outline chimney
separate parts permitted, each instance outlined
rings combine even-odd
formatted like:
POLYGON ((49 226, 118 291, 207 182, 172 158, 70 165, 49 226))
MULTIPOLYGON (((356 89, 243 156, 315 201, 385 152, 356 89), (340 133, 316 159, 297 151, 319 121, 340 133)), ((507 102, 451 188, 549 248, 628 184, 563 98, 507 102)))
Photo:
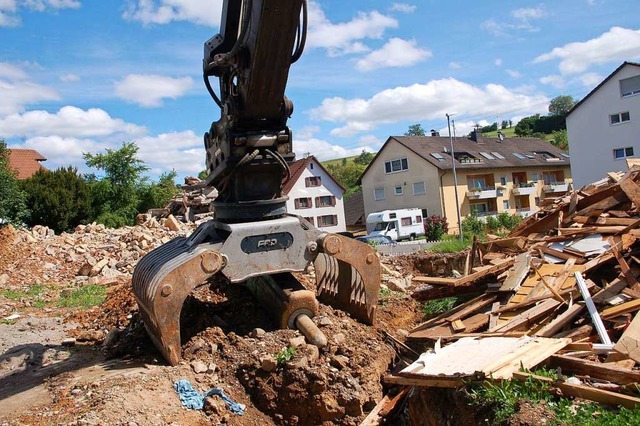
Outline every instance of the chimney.
POLYGON ((471 139, 476 142, 478 143, 482 143, 482 137, 483 139, 482 131, 480 126, 476 126, 472 132, 471 133, 471 139))
POLYGON ((431 137, 440 137, 440 136, 439 132, 434 129, 431 129, 430 132, 431 133, 431 137))

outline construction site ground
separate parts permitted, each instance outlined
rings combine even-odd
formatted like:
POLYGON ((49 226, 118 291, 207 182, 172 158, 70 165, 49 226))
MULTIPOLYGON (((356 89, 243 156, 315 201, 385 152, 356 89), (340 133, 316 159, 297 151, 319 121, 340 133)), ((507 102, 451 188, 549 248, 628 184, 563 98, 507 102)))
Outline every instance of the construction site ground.
MULTIPOLYGON (((398 338, 423 318, 415 302, 402 292, 386 292, 378 307, 376 326, 367 326, 355 321, 343 312, 322 304, 315 320, 330 342, 322 351, 301 341, 298 331, 275 329, 267 314, 244 287, 216 279, 199 288, 187 301, 182 312, 183 362, 175 367, 168 366, 146 335, 130 286, 133 267, 142 254, 174 237, 191 231, 182 224, 174 231, 155 223, 112 231, 96 224, 84 227, 71 234, 53 235, 45 229, 15 231, 8 226, 0 230, 0 373, 0 425, 195 425, 216 424, 245 425, 296 424, 358 424, 383 396, 381 378, 397 358, 392 344, 385 343, 385 331, 398 338), (233 400, 247 406, 243 416, 232 414, 218 397, 208 399, 203 411, 184 409, 172 384, 186 378, 201 392, 219 387, 233 400), (73 296, 88 288, 106 288, 105 301, 94 307, 73 306, 73 296), (298 348, 290 359, 270 367, 269 363, 290 346, 298 348)), ((414 273, 414 261, 399 257, 388 263, 388 269, 398 277, 414 273)), ((301 273, 298 278, 306 285, 313 288, 313 277, 301 273)))

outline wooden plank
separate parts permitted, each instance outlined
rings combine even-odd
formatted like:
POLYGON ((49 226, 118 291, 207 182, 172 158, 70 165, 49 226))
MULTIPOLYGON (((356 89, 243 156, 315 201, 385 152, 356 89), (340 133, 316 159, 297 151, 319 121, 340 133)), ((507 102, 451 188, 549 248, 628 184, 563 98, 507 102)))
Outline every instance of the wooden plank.
POLYGON ((404 399, 412 388, 413 387, 405 386, 402 390, 389 401, 379 413, 379 417, 387 417, 396 407, 401 400, 404 399))
POLYGON ((507 259, 495 265, 490 266, 472 274, 455 279, 448 278, 428 277, 414 277, 412 281, 419 283, 453 286, 457 287, 469 285, 489 275, 498 273, 510 267, 514 263, 514 259, 507 259))
POLYGON ((632 179, 627 178, 620 181, 619 183, 620 187, 627 196, 634 204, 636 208, 640 208, 640 188, 632 179))
POLYGON ((625 259, 622 256, 619 251, 617 246, 610 240, 611 251, 612 251, 621 269, 622 274, 630 287, 633 287, 639 284, 635 277, 631 271, 629 266, 625 259))
MULTIPOLYGON (((416 331, 409 334, 407 338, 414 341, 425 340, 430 340, 434 341, 440 339, 450 340, 457 333, 451 323, 447 322, 442 322, 444 323, 433 326, 429 328, 416 331)), ((489 320, 488 315, 480 313, 473 316, 463 321, 462 322, 466 332, 472 332, 480 329, 486 326, 489 320)))
POLYGON ((483 300, 487 296, 483 294, 456 307, 452 309, 426 321, 418 325, 410 331, 413 332, 425 329, 431 327, 431 326, 444 321, 444 319, 474 304, 479 301, 483 300))
POLYGON ((576 256, 563 251, 556 250, 551 248, 547 246, 542 246, 538 248, 541 252, 560 259, 564 260, 575 259, 577 263, 584 263, 585 260, 581 258, 576 258, 576 256))
POLYGON ((536 336, 547 337, 551 337, 558 333, 561 329, 575 318, 584 309, 584 305, 580 304, 575 304, 570 307, 563 313, 559 315, 553 320, 539 331, 535 333, 536 336))
POLYGON ((385 375, 382 380, 385 384, 396 385, 416 386, 423 387, 453 388, 457 388, 463 386, 464 382, 462 378, 441 378, 421 377, 411 376, 413 377, 408 377, 393 375, 385 375))
POLYGON ((635 311, 640 309, 640 299, 635 299, 637 300, 632 300, 603 310, 600 314, 601 318, 608 319, 630 312, 635 311))
POLYGON ((515 259, 514 264, 507 272, 507 277, 502 284, 498 291, 515 291, 519 288, 523 281, 527 276, 529 271, 531 259, 531 255, 528 251, 519 255, 515 259))
POLYGON ((634 409, 640 407, 640 398, 636 398, 631 396, 605 390, 599 389, 584 385, 571 384, 564 382, 558 383, 554 383, 552 379, 545 377, 523 372, 517 372, 512 376, 519 380, 525 380, 532 378, 555 385, 562 391, 563 395, 585 399, 593 401, 607 405, 620 406, 630 409, 634 409))
POLYGON ((461 320, 458 319, 451 322, 451 326, 455 332, 462 332, 466 330, 466 327, 462 320, 461 320))
POLYGON ((596 303, 600 304, 605 303, 605 300, 620 293, 627 285, 627 282, 619 277, 612 281, 609 285, 592 296, 592 300, 596 303))
POLYGON ((552 299, 548 299, 540 304, 529 309, 513 318, 505 324, 500 325, 497 327, 488 331, 492 332, 503 332, 515 330, 517 328, 531 323, 555 309, 560 305, 559 301, 552 299))
POLYGON ((560 332, 552 337, 559 338, 564 337, 571 338, 573 342, 577 342, 585 338, 587 338, 592 334, 593 330, 593 326, 588 324, 579 327, 565 332, 560 332))
POLYGON ((586 375, 592 378, 605 380, 622 385, 624 385, 636 382, 640 383, 640 371, 631 370, 604 363, 599 363, 587 360, 560 355, 552 355, 549 360, 550 365, 562 368, 563 374, 566 375, 568 371, 574 374, 586 375))
POLYGON ((637 362, 640 362, 640 315, 636 314, 633 320, 624 332, 614 347, 614 350, 626 355, 630 358, 637 362))
POLYGON ((471 314, 476 312, 486 306, 492 303, 496 300, 497 296, 492 296, 484 295, 481 299, 474 303, 466 306, 465 308, 458 311, 450 315, 445 318, 446 321, 453 322, 461 319, 471 314))
POLYGON ((384 397, 378 402, 374 408, 365 418, 360 424, 359 426, 379 426, 384 416, 379 415, 380 412, 391 400, 388 395, 384 395, 384 397))

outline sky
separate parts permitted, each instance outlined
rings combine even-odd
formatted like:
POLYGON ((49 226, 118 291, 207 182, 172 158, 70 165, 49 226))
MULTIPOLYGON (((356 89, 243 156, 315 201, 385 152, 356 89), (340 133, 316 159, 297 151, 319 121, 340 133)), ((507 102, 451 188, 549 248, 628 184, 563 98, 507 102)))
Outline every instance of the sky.
MULTIPOLYGON (((484 125, 546 112, 551 98, 566 94, 580 100, 624 61, 640 61, 640 0, 474 1, 365 1, 309 0, 309 35, 303 57, 291 67, 286 94, 295 103, 295 111, 288 123, 294 134, 294 150, 299 158, 311 153, 322 161, 379 149, 389 136, 404 134, 412 123, 447 134, 446 113, 453 116, 457 135, 467 134, 475 123, 484 125)), ((208 94, 202 80, 203 43, 218 32, 223 0, 0 0, 0 136, 10 147, 35 149, 49 159, 43 164, 50 169, 71 165, 86 173, 83 153, 100 153, 132 141, 139 146, 139 158, 149 166, 150 179, 174 169, 180 178, 203 171, 205 158, 202 136, 221 113, 208 94)))

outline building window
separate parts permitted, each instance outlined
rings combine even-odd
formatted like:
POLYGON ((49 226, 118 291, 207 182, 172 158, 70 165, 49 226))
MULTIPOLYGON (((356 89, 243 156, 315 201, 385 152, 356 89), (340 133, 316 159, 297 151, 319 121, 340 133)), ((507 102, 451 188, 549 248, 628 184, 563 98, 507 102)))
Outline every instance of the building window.
POLYGON ((316 203, 316 207, 331 207, 336 205, 336 200, 334 196, 318 196, 320 197, 316 197, 315 201, 316 203))
POLYGON ((630 113, 628 112, 623 112, 621 113, 611 114, 610 117, 610 123, 611 125, 618 124, 630 121, 630 113))
POLYGON ((374 191, 374 200, 378 201, 379 200, 384 200, 385 198, 385 192, 383 187, 381 188, 375 188, 374 191))
POLYGON ((627 147, 623 148, 618 148, 613 150, 614 159, 621 159, 634 156, 634 148, 632 147, 627 147))
POLYGON ((421 195, 426 194, 425 182, 417 182, 413 183, 413 195, 421 195))
POLYGON ((403 195, 403 189, 402 185, 397 185, 394 187, 394 191, 395 195, 403 195))
POLYGON ((422 218, 423 217, 419 215, 417 216, 416 217, 416 223, 421 223, 423 222, 422 218))
POLYGON ((337 215, 325 215, 323 216, 318 216, 318 226, 321 227, 337 226, 338 222, 337 215))
POLYGON ((316 187, 321 186, 321 177, 319 176, 313 176, 311 177, 306 177, 305 180, 305 186, 308 187, 316 187))
POLYGON ((508 210, 510 209, 510 205, 509 200, 503 200, 503 210, 508 210))
POLYGON ((294 199, 294 204, 296 209, 302 209, 311 208, 312 206, 312 200, 309 196, 304 198, 300 198, 294 199))
POLYGON ((385 163, 385 173, 389 174, 390 173, 394 173, 403 171, 408 169, 408 161, 406 157, 405 158, 401 158, 393 160, 387 161, 385 163))
POLYGON ((502 185, 506 185, 506 178, 507 177, 503 176, 501 177, 500 178, 500 184, 502 185))
POLYGON ((533 182, 537 182, 539 180, 539 176, 538 173, 533 173, 532 176, 532 180, 533 182))
POLYGON ((401 221, 402 226, 410 226, 412 223, 411 217, 405 217, 407 218, 402 218, 401 221))
POLYGON ((620 89, 622 97, 630 96, 640 94, 640 75, 625 79, 620 80, 620 89))
POLYGON ((311 225, 315 226, 315 224, 314 217, 304 217, 304 219, 308 221, 311 225))
POLYGON ((313 170, 314 166, 313 163, 310 163, 309 166, 310 170, 313 170))

